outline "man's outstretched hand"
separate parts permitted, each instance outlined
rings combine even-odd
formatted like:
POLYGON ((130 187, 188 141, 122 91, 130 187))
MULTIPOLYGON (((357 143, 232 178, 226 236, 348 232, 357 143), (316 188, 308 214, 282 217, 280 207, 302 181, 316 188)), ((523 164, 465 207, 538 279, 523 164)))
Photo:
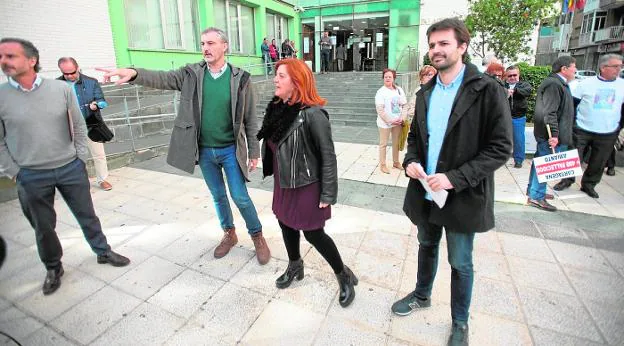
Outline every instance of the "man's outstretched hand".
POLYGON ((115 85, 119 85, 125 83, 127 83, 137 75, 137 71, 133 69, 125 68, 114 69, 96 68, 96 70, 100 71, 105 73, 103 77, 105 82, 110 82, 112 77, 118 77, 118 81, 115 81, 115 85))

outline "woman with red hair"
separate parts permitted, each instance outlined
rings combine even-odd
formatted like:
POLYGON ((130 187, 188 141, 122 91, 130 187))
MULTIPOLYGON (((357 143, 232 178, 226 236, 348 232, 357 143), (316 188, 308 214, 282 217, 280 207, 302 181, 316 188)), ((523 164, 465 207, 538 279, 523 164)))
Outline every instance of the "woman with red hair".
POLYGON ((354 285, 358 284, 358 279, 349 268, 345 266, 334 242, 324 231, 325 221, 331 217, 331 204, 336 204, 338 187, 337 164, 328 114, 322 107, 327 102, 318 95, 312 72, 303 61, 291 58, 278 61, 276 65, 276 74, 274 78, 275 96, 268 104, 262 126, 257 136, 259 140, 263 140, 262 147, 263 177, 274 175, 274 191, 272 209, 279 222, 289 259, 289 263, 285 272, 276 279, 277 288, 288 288, 294 279, 301 280, 304 276, 304 267, 300 252, 300 230, 302 230, 306 240, 315 247, 332 268, 338 280, 340 289, 339 302, 342 307, 348 306, 355 297, 354 285))
POLYGON ((492 63, 490 64, 489 64, 485 72, 485 74, 491 77, 492 77, 499 82, 499 84, 503 85, 504 87, 503 80, 505 74, 505 70, 504 66, 498 63, 492 63))

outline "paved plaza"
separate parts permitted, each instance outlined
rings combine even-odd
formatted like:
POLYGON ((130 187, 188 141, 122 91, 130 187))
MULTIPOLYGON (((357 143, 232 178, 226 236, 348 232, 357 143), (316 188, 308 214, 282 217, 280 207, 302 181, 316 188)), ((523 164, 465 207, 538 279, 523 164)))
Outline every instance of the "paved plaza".
MULTIPOLYGON (((9 244, 8 258, 0 272, 0 330, 27 345, 444 345, 450 329, 450 271, 443 243, 431 308, 402 318, 391 314, 390 305, 415 287, 417 250, 416 231, 400 210, 407 180, 397 169, 384 176, 376 169, 377 145, 337 143, 339 178, 339 201, 327 226, 344 259, 360 279, 353 304, 344 310, 337 302, 338 286, 330 267, 302 238, 305 278, 284 290, 278 290, 273 282, 287 267, 287 258, 278 224, 271 211, 272 179, 261 180, 260 172, 253 173, 249 191, 257 207, 273 257, 267 265, 261 267, 254 256, 253 245, 235 208, 235 222, 239 229, 239 243, 224 259, 213 259, 212 252, 222 236, 209 193, 198 172, 192 177, 165 165, 163 156, 111 171, 112 192, 92 188, 93 200, 112 248, 132 259, 131 266, 120 268, 97 264, 74 218, 61 200, 57 201, 58 231, 65 251, 63 259, 65 272, 60 289, 51 296, 43 296, 40 289, 46 272, 38 258, 33 231, 14 200, 0 204, 0 232, 9 244)), ((556 195, 555 203, 562 211, 549 213, 523 205, 529 164, 522 169, 503 167, 496 173, 496 230, 477 235, 474 250, 475 280, 470 321, 471 345, 624 345, 624 171, 620 167, 615 177, 605 177, 597 189, 601 196, 598 200, 591 199, 574 187, 556 195)), ((0 344, 12 345, 10 339, 0 337, 0 344)))

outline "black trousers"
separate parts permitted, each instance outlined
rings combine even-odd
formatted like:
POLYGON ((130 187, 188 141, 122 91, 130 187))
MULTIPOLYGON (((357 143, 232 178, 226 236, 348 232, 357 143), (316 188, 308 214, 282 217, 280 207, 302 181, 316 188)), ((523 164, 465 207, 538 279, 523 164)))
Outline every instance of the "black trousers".
MULTIPOLYGON (((343 271, 344 265, 337 248, 331 237, 325 233, 324 229, 318 229, 320 230, 303 231, 305 237, 308 242, 314 246, 314 247, 330 265, 335 273, 337 274, 343 271)), ((290 261, 295 261, 301 259, 300 248, 300 231, 289 227, 281 222, 279 222, 288 255, 290 261)))
POLYGON ((615 156, 616 158, 616 150, 617 149, 613 148, 612 152, 607 161, 606 166, 608 168, 615 168, 616 161, 615 156))
MULTIPOLYGON (((617 132, 609 134, 599 134, 586 131, 579 128, 574 128, 574 142, 581 158, 588 148, 589 150, 589 157, 587 161, 587 166, 583 174, 581 181, 582 186, 594 187, 600 182, 607 162, 614 149, 613 147, 618 136, 617 132)), ((575 177, 562 179, 575 182, 575 177)))
POLYGON ((57 269, 61 264, 61 259, 63 252, 58 236, 55 231, 56 221, 56 213, 54 209, 54 202, 55 190, 58 189, 61 195, 76 218, 88 243, 96 254, 100 255, 104 254, 110 250, 106 237, 103 233, 99 219, 95 213, 90 193, 90 186, 85 165, 79 158, 66 165, 55 169, 38 170, 21 168, 17 178, 17 188, 19 200, 24 214, 34 229, 35 233, 39 256, 47 269, 57 269))

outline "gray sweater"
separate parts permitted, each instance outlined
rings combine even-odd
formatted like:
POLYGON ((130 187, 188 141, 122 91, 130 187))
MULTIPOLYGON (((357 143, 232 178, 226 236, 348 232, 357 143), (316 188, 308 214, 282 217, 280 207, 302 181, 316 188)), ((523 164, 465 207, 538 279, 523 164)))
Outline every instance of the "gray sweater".
POLYGON ((60 167, 74 161, 77 157, 86 162, 88 155, 86 126, 75 96, 70 85, 63 81, 44 79, 38 88, 30 92, 25 92, 17 89, 8 83, 0 84, 0 176, 15 177, 21 168, 38 169, 52 169, 60 167))

